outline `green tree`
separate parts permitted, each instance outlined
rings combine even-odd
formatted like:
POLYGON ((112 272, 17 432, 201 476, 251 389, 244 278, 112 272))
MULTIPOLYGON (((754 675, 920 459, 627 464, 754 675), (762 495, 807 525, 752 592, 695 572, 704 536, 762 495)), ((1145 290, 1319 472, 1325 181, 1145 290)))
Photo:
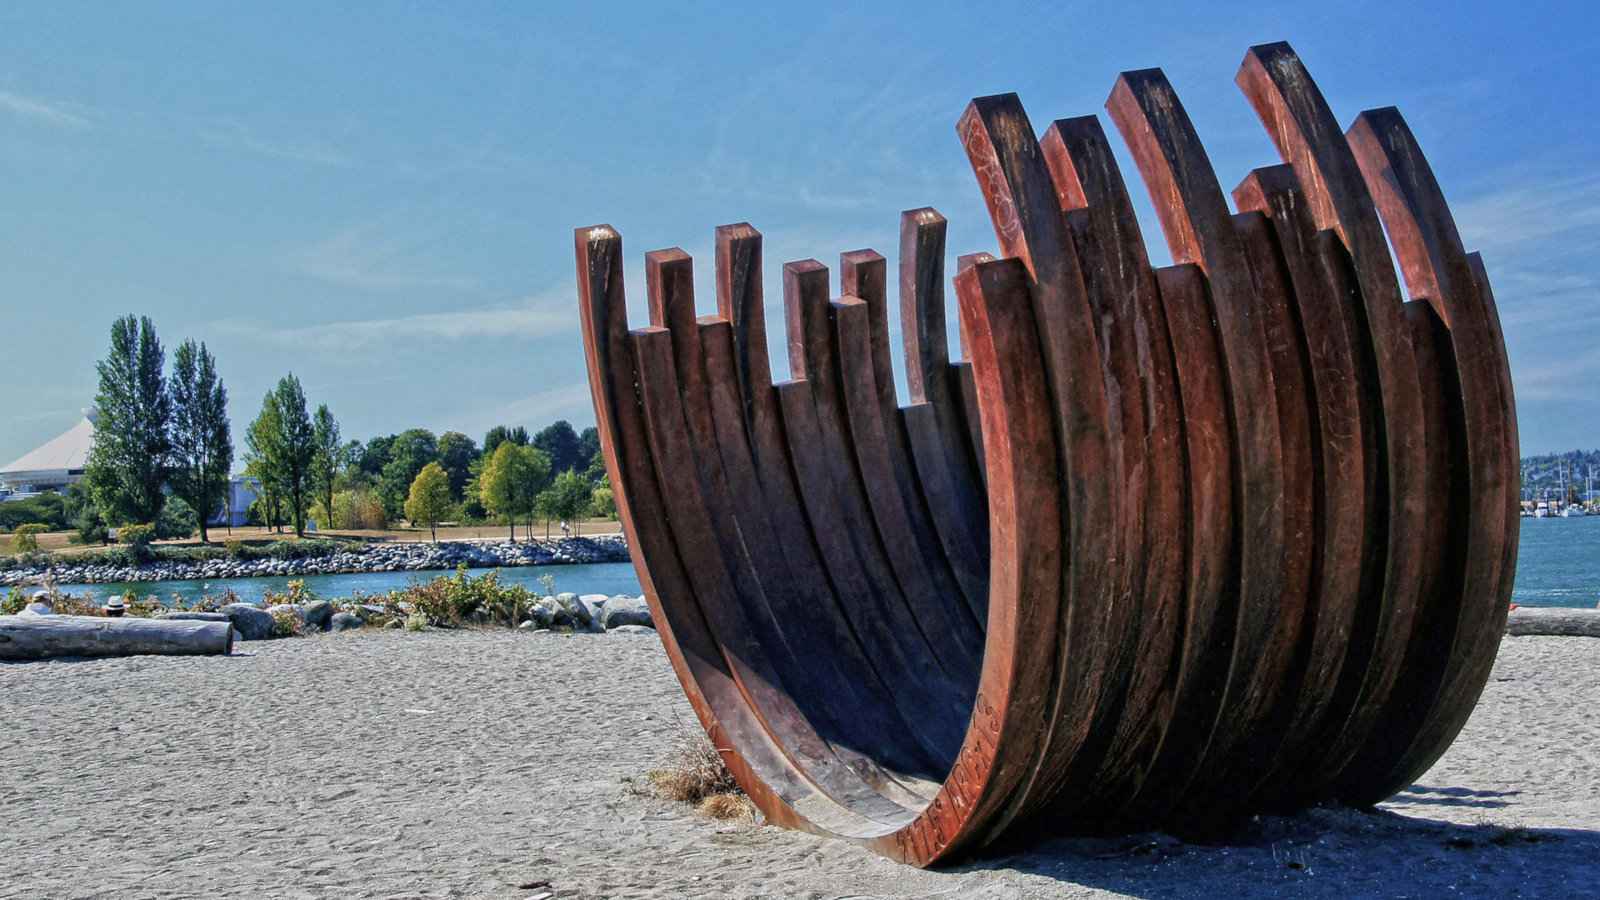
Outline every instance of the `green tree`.
POLYGON ((214 359, 204 344, 186 340, 175 350, 170 392, 171 419, 170 438, 172 453, 171 482, 174 491, 195 511, 202 544, 208 542, 207 523, 223 502, 233 461, 234 450, 227 410, 227 391, 216 372, 214 359))
POLYGON ((283 489, 283 498, 287 503, 296 535, 303 538, 307 510, 312 492, 312 465, 316 450, 315 429, 308 411, 303 389, 298 379, 291 373, 281 378, 274 390, 278 411, 278 438, 273 444, 278 454, 273 463, 283 489))
POLYGON ((437 542, 436 525, 447 515, 452 503, 448 473, 438 462, 430 462, 422 468, 411 485, 405 507, 406 518, 414 525, 427 524, 433 541, 437 542))
POLYGON ((586 427, 579 435, 578 442, 578 462, 575 468, 581 472, 591 471, 597 462, 603 467, 598 431, 595 426, 586 427))
POLYGON ((19 526, 13 533, 11 544, 12 551, 17 554, 38 553, 37 535, 47 533, 50 529, 48 525, 41 523, 30 523, 19 526))
POLYGON ((491 456, 497 449, 499 444, 507 440, 519 445, 526 445, 530 443, 527 431, 523 426, 508 427, 502 425, 491 428, 484 437, 482 452, 485 457, 491 456))
POLYGON ((617 515, 614 492, 607 477, 603 476, 591 491, 590 507, 594 514, 614 519, 617 515))
POLYGON ((282 476, 277 462, 283 457, 279 446, 281 413, 276 393, 270 390, 264 397, 261 411, 246 429, 246 474, 256 479, 261 490, 254 505, 261 511, 262 524, 273 530, 281 530, 280 499, 283 492, 282 476))
POLYGON ((379 483, 379 492, 391 519, 398 518, 403 514, 403 506, 411 483, 425 465, 438 459, 438 441, 430 430, 417 428, 408 430, 394 437, 388 448, 390 458, 383 468, 379 483))
POLYGON ((509 526, 511 540, 515 541, 515 524, 519 516, 528 515, 530 524, 539 491, 548 479, 550 467, 548 457, 533 447, 502 441, 479 478, 479 492, 482 503, 492 514, 504 520, 509 526))
POLYGON ((155 522, 166 499, 163 492, 170 452, 168 428, 171 404, 164 377, 164 353, 150 318, 129 315, 113 322, 108 356, 97 363, 99 383, 95 401, 94 438, 86 465, 85 479, 98 507, 116 523, 155 522))
POLYGON ((576 468, 580 461, 580 443, 578 435, 566 420, 558 420, 540 431, 534 437, 532 443, 550 457, 553 472, 558 474, 576 468))
POLYGON ((465 489, 471 477, 472 464, 479 457, 477 445, 471 438, 460 432, 448 431, 439 436, 437 446, 438 462, 448 475, 452 498, 463 499, 465 489))
POLYGON ((356 468, 368 478, 373 485, 378 484, 384 469, 392 458, 392 447, 397 435, 372 437, 366 443, 355 448, 359 453, 355 464, 356 468))
POLYGON ((591 500, 592 488, 588 481, 576 471, 569 470, 558 474, 549 487, 539 494, 536 503, 539 513, 545 517, 547 539, 549 535, 549 522, 553 519, 572 523, 576 529, 581 529, 578 519, 589 511, 591 500))
POLYGON ((315 491, 322 501, 327 518, 326 527, 330 529, 337 527, 335 519, 335 507, 333 499, 345 449, 341 442, 339 426, 326 405, 318 406, 313 418, 313 444, 314 448, 311 465, 311 480, 315 491))

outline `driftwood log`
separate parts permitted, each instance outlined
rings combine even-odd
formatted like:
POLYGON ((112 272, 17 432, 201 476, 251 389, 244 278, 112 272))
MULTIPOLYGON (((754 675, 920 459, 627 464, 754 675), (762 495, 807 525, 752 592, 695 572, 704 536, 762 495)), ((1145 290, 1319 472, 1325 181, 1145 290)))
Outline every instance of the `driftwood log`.
POLYGON ((1370 806, 1417 779, 1452 742, 1484 687, 1504 628, 1517 553, 1519 474, 1515 405, 1497 311, 1482 259, 1467 250, 1415 136, 1393 108, 1363 112, 1346 132, 1292 49, 1280 43, 1250 49, 1236 79, 1281 157, 1225 192, 1175 91, 1157 69, 1124 73, 1106 106, 1150 195, 1174 266, 1152 261, 1110 139, 1094 115, 1032 125, 1015 94, 975 99, 956 127, 993 221, 997 252, 958 258, 961 360, 949 358, 945 308, 946 219, 930 208, 901 214, 898 304, 910 403, 897 396, 888 261, 870 249, 842 253, 837 289, 821 261, 788 262, 781 273, 789 375, 775 381, 767 349, 761 234, 747 223, 718 228, 715 247, 716 315, 700 315, 692 259, 678 248, 645 255, 648 327, 629 324, 620 235, 602 224, 575 232, 580 315, 600 442, 637 573, 686 696, 740 783, 771 823, 852 839, 894 859, 924 865, 966 856, 1005 836, 1159 828, 1204 832, 1248 816, 1331 801, 1370 806))
POLYGON ((17 615, 0 617, 0 661, 27 661, 63 657, 110 657, 134 655, 226 655, 231 652, 233 629, 229 623, 53 615, 17 615))
POLYGON ((1521 607, 1512 611, 1508 617, 1507 634, 1517 636, 1571 636, 1600 637, 1600 609, 1531 608, 1521 607))

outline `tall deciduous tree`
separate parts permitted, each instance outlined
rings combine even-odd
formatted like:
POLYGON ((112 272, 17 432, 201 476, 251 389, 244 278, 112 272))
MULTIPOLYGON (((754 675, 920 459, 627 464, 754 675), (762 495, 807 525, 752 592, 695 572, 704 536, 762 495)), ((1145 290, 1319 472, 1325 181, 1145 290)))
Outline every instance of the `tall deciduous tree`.
POLYGON ((257 502, 263 513, 263 524, 274 530, 281 530, 280 501, 284 491, 278 461, 283 454, 279 447, 281 413, 275 391, 268 391, 264 398, 261 410, 246 430, 246 474, 256 479, 261 488, 257 502))
POLYGON ((383 468, 379 484, 379 493, 391 518, 397 518, 403 514, 403 506, 411 483, 425 465, 438 459, 438 442, 434 434, 426 429, 414 428, 397 435, 388 448, 390 458, 383 468))
POLYGON ((170 451, 168 424, 171 403, 164 380, 164 353, 150 318, 129 315, 113 322, 109 355, 97 363, 99 386, 97 391, 94 439, 86 465, 86 479, 96 504, 115 524, 156 522, 166 498, 162 490, 166 478, 170 451))
POLYGON ((233 446, 227 410, 227 391, 216 372, 214 359, 204 344, 186 340, 175 351, 173 373, 170 386, 171 426, 171 485, 196 513, 202 543, 208 542, 207 523, 223 503, 233 461, 233 446))
POLYGON ((328 517, 326 526, 331 529, 337 527, 333 498, 337 479, 346 450, 342 444, 339 425, 325 404, 320 404, 313 417, 313 440, 314 450, 311 465, 311 479, 314 490, 321 500, 328 517))
POLYGON ((492 427, 485 435, 483 443, 482 452, 485 457, 491 457, 501 442, 508 441, 520 445, 527 445, 530 441, 526 428, 522 426, 509 427, 501 425, 492 427))
POLYGON ((284 498, 288 503, 296 536, 303 537, 307 510, 311 495, 311 471, 316 449, 314 426, 308 413, 303 389, 298 379, 291 373, 281 378, 273 392, 278 409, 278 436, 273 445, 279 453, 273 463, 284 491, 284 498))
MULTIPOLYGON (((578 443, 578 451, 579 457, 575 469, 586 474, 594 469, 597 463, 603 467, 603 461, 600 454, 601 449, 597 427, 591 426, 586 428, 579 434, 578 443)), ((591 477, 591 481, 596 480, 591 477)))
POLYGON ((397 436, 389 435, 373 437, 360 447, 360 453, 355 458, 355 467, 373 486, 379 483, 385 467, 391 459, 393 444, 397 436))
POLYGON ((566 420, 558 420, 537 433, 533 439, 533 445, 547 454, 550 458, 553 473, 561 473, 577 467, 580 461, 580 443, 578 435, 566 420))
POLYGON ((422 468, 411 485, 405 507, 405 515, 412 525, 426 524, 430 529, 432 541, 437 542, 436 526, 448 513, 452 503, 448 473, 438 462, 430 462, 422 468))
POLYGON ((579 472, 569 470, 559 474, 547 489, 540 494, 536 502, 540 513, 545 517, 547 538, 549 534, 549 521, 553 519, 572 523, 581 530, 580 517, 586 514, 590 506, 593 487, 579 472))
POLYGON ((471 477, 471 466, 478 456, 478 447, 471 438, 459 432, 448 431, 439 436, 437 447, 438 461, 447 474, 452 497, 462 500, 464 490, 471 477))
POLYGON ((479 487, 481 502, 493 514, 505 520, 509 526, 511 539, 515 541, 515 524, 519 516, 527 516, 531 522, 536 497, 549 477, 550 465, 547 456, 535 448, 502 441, 480 476, 479 487))

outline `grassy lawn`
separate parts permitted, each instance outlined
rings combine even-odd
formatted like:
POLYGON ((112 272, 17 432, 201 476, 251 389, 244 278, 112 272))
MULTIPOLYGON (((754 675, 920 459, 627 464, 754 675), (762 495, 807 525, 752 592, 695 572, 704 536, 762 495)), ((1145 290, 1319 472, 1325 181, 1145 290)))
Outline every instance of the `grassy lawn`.
MULTIPOLYGON (((340 530, 307 532, 306 539, 329 539, 356 542, 428 542, 431 534, 427 528, 394 527, 382 530, 340 530)), ((292 531, 286 528, 281 534, 262 527, 249 526, 230 529, 219 527, 208 529, 209 545, 222 546, 226 541, 237 540, 249 545, 262 545, 281 540, 290 541, 297 540, 292 531)), ((469 526, 440 526, 437 531, 439 541, 487 539, 505 539, 509 532, 505 525, 486 524, 469 526)), ((69 538, 75 532, 61 531, 37 535, 39 550, 54 553, 64 551, 76 553, 91 552, 97 549, 70 543, 69 538)), ((581 524, 580 535, 593 536, 620 533, 620 522, 608 519, 590 519, 581 524)), ((201 543, 197 536, 193 539, 156 542, 161 546, 182 547, 199 547, 201 543)), ((0 535, 0 556, 12 555, 10 535, 0 535)), ((545 536, 543 522, 536 524, 532 535, 538 539, 545 536)), ((528 537, 526 527, 520 523, 517 528, 517 538, 520 542, 528 537)), ((561 535, 557 522, 550 525, 550 535, 558 539, 561 535)))

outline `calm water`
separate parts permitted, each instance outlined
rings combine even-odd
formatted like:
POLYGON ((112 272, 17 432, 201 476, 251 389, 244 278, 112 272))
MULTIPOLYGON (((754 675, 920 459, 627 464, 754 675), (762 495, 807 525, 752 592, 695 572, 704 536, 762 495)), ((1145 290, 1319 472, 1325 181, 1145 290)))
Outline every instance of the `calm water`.
POLYGON ((1514 602, 1528 606, 1594 607, 1600 603, 1600 515, 1571 519, 1551 518, 1541 519, 1523 518, 1522 523, 1518 566, 1513 595, 1514 602))
MULTIPOLYGON (((556 592, 639 595, 641 591, 631 563, 608 563, 528 567, 510 567, 498 569, 501 584, 518 584, 542 593, 541 576, 554 576, 556 592)), ((168 601, 175 595, 191 602, 208 593, 214 595, 231 588, 242 600, 258 600, 268 591, 284 591, 291 577, 275 576, 204 581, 188 580, 80 585, 61 585, 61 589, 72 594, 87 594, 98 597, 127 593, 156 596, 168 601)), ((310 590, 323 597, 332 598, 348 597, 355 593, 376 594, 404 587, 411 582, 452 574, 453 570, 423 570, 419 571, 296 576, 310 590)), ((490 569, 472 569, 469 573, 476 577, 487 573, 490 569)))
MULTIPOLYGON (((1600 516, 1577 519, 1523 519, 1514 601, 1522 605, 1595 607, 1600 601, 1600 516)), ((538 579, 545 574, 554 575, 558 592, 639 595, 640 588, 630 563, 606 564, 506 568, 499 571, 501 581, 540 590, 538 579)), ((176 594, 190 600, 231 587, 242 599, 258 599, 268 590, 283 591, 289 579, 284 576, 213 581, 177 581, 61 586, 72 594, 86 593, 101 597, 119 593, 156 594, 166 599, 176 594)), ((304 576, 307 587, 324 597, 344 597, 356 592, 380 593, 449 572, 440 571, 304 576)), ((488 570, 473 570, 475 576, 488 570)))

